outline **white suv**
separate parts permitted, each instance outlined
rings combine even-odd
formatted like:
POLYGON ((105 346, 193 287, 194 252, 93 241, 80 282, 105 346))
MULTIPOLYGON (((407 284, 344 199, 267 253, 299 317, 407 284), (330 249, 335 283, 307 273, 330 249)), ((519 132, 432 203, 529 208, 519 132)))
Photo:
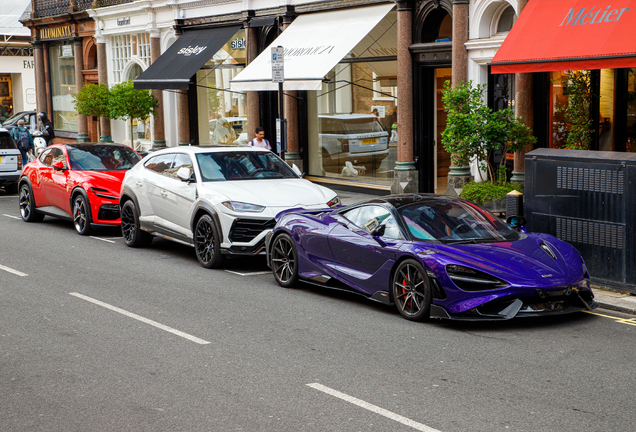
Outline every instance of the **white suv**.
POLYGON ((18 182, 22 169, 22 158, 21 153, 17 148, 16 144, 7 129, 0 127, 0 186, 4 187, 6 192, 10 194, 15 194, 18 190, 18 182))
POLYGON ((335 114, 333 115, 319 115, 319 142, 322 149, 323 166, 338 166, 343 165, 345 161, 349 161, 356 165, 371 165, 375 170, 389 154, 388 142, 389 136, 375 116, 370 114, 335 114))

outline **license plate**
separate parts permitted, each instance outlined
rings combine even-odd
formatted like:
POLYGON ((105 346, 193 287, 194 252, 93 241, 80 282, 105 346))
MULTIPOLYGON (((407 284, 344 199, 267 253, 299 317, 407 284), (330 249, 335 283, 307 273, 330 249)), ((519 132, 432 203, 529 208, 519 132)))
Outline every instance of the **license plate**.
POLYGON ((371 138, 367 139, 361 139, 361 143, 362 145, 375 144, 377 143, 377 139, 375 138, 371 138))

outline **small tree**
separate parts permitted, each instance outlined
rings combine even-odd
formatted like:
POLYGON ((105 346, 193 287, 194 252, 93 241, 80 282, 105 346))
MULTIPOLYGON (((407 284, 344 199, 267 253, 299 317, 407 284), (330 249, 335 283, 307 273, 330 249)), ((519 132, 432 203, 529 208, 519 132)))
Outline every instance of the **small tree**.
MULTIPOLYGON (((508 153, 520 150, 536 142, 530 129, 522 122, 522 118, 514 116, 514 112, 509 108, 498 111, 491 110, 485 103, 483 97, 487 85, 473 85, 472 81, 465 83, 460 83, 453 87, 446 80, 442 97, 445 109, 448 114, 446 128, 442 133, 442 144, 447 152, 451 153, 451 159, 455 165, 466 165, 475 157, 480 165, 480 178, 483 168, 488 174, 488 180, 494 184, 502 184, 506 182, 505 165, 508 153), (493 152, 499 149, 502 151, 502 159, 499 167, 494 167, 490 162, 493 152)), ((482 181, 487 180, 482 177, 482 181)))
POLYGON ((155 115, 157 113, 158 101, 152 94, 151 90, 135 90, 132 80, 115 85, 110 91, 110 109, 112 118, 119 119, 130 120, 130 126, 131 146, 134 146, 133 127, 133 119, 139 119, 145 122, 151 114, 155 115))
MULTIPOLYGON (((112 118, 110 108, 110 90, 106 84, 97 84, 89 83, 83 85, 80 91, 73 96, 73 102, 75 108, 79 115, 104 117, 108 119, 112 118)), ((100 133, 98 121, 98 136, 100 133)))

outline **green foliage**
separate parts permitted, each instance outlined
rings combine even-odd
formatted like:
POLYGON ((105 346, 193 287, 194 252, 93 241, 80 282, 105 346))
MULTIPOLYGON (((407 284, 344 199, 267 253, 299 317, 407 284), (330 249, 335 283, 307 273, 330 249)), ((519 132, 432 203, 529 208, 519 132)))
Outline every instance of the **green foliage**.
POLYGON ((153 95, 151 90, 140 90, 134 89, 134 85, 132 81, 123 82, 114 86, 110 91, 111 96, 109 102, 112 118, 119 119, 130 120, 130 128, 131 146, 134 141, 133 126, 133 119, 139 119, 146 121, 151 114, 155 115, 157 113, 158 101, 153 95))
POLYGON ((592 121, 590 117, 590 108, 592 96, 591 91, 591 71, 583 70, 585 71, 571 71, 567 85, 568 99, 567 107, 559 109, 572 124, 567 134, 566 143, 562 148, 571 149, 588 150, 591 144, 593 135, 592 121))
POLYGON ((460 195, 463 198, 483 205, 486 200, 494 199, 493 200, 500 199, 508 193, 514 190, 522 191, 522 188, 519 184, 509 183, 496 184, 488 182, 470 182, 464 186, 460 195))
POLYGON ((505 164, 507 153, 517 151, 535 143, 537 139, 532 136, 532 130, 524 124, 522 118, 514 116, 514 112, 509 108, 498 111, 491 110, 484 101, 483 95, 486 89, 486 85, 473 85, 472 81, 460 83, 453 87, 448 80, 444 86, 442 98, 447 116, 446 128, 442 133, 442 144, 447 152, 451 153, 453 164, 457 166, 466 166, 472 158, 477 158, 480 162, 482 167, 488 174, 488 179, 491 183, 502 184, 505 180, 505 164), (498 149, 502 150, 502 161, 500 167, 494 167, 490 164, 491 154, 498 149))
POLYGON ((74 106, 79 115, 92 116, 111 118, 110 105, 109 107, 110 91, 106 84, 95 84, 89 83, 83 85, 80 91, 73 96, 73 100, 74 106))

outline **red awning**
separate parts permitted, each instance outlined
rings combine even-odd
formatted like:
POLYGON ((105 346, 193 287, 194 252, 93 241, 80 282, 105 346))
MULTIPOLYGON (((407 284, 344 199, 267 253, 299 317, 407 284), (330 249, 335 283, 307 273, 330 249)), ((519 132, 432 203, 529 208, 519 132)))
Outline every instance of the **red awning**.
POLYGON ((636 0, 530 0, 493 59, 491 73, 510 73, 592 69, 606 69, 636 67, 636 0))

